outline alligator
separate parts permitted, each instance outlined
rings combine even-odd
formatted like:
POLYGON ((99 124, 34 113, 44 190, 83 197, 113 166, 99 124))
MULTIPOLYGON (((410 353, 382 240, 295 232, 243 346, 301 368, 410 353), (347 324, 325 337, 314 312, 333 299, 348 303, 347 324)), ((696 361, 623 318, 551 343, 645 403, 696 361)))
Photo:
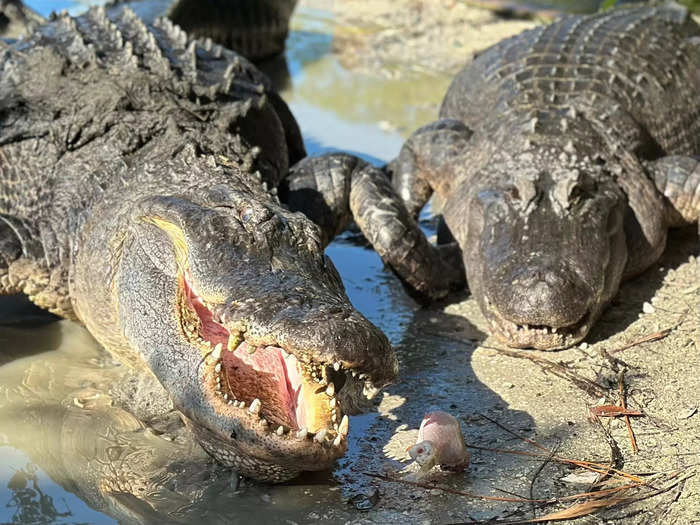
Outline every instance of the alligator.
MULTIPOLYGON (((327 469, 347 449, 348 416, 397 376, 397 360, 385 335, 351 306, 335 267, 322 250, 333 236, 302 214, 282 205, 276 193, 283 180, 287 186, 310 173, 303 162, 293 171, 288 166, 306 155, 298 127, 286 105, 249 61, 211 41, 194 39, 164 17, 148 26, 130 10, 108 11, 101 7, 75 18, 60 13, 24 39, 0 45, 0 294, 26 294, 33 303, 60 316, 81 322, 103 347, 134 370, 134 377, 155 377, 201 446, 220 462, 258 480, 280 482, 302 471, 327 469)), ((373 180, 380 180, 386 194, 392 191, 381 171, 352 156, 339 153, 313 160, 321 181, 343 176, 348 182, 345 194, 328 193, 331 215, 322 226, 337 230, 333 218, 348 220, 349 202, 373 180)), ((369 219, 386 207, 380 193, 373 192, 353 218, 379 245, 381 232, 372 230, 369 219)), ((163 404, 156 397, 145 394, 134 379, 132 395, 142 407, 163 404)), ((425 242, 416 226, 406 235, 425 242)))
MULTIPOLYGON (((119 9, 125 5, 130 6, 143 20, 153 20, 158 16, 166 16, 192 36, 197 37, 208 38, 242 55, 253 62, 264 61, 283 52, 289 29, 289 21, 298 0, 179 0, 166 7, 161 0, 113 0, 106 5, 108 10, 119 9)), ((42 17, 23 4, 21 0, 1 0, 0 5, 0 36, 7 38, 15 38, 29 33, 44 21, 42 17)))
MULTIPOLYGON (((413 218, 434 193, 441 203, 445 227, 439 232, 438 241, 461 248, 462 274, 496 338, 511 347, 548 350, 568 347, 580 342, 617 292, 621 281, 637 275, 657 261, 665 248, 668 228, 697 223, 700 207, 700 28, 678 3, 648 7, 628 7, 586 16, 567 15, 549 25, 526 31, 483 51, 453 79, 440 108, 439 120, 414 132, 386 170, 413 218)), ((434 282, 423 282, 419 293, 428 300, 444 296, 448 276, 437 276, 434 282)), ((455 279, 449 286, 459 288, 466 284, 455 279)))

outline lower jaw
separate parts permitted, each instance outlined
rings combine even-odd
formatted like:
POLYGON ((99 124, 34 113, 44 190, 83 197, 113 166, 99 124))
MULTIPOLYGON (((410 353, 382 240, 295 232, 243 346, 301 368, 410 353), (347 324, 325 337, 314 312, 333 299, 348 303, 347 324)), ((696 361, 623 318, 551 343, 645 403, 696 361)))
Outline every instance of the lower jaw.
POLYGON ((566 327, 553 329, 549 327, 539 326, 525 327, 501 318, 489 319, 495 337, 508 346, 515 348, 532 348, 538 350, 558 350, 568 348, 582 341, 587 336, 593 317, 589 311, 579 323, 566 327))
POLYGON ((207 428, 197 424, 188 419, 183 417, 187 426, 192 431, 201 447, 219 463, 225 466, 233 468, 237 474, 265 483, 279 483, 287 481, 296 477, 303 471, 316 470, 325 470, 331 467, 336 458, 318 461, 304 460, 296 458, 291 458, 287 461, 280 459, 274 461, 251 454, 250 449, 252 445, 242 447, 234 440, 224 440, 207 428))

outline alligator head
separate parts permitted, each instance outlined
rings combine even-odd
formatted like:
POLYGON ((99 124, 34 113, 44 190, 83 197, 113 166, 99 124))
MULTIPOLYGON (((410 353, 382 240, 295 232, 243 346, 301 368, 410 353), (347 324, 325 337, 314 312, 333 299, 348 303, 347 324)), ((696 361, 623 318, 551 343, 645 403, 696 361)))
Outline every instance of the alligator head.
POLYGON ((626 207, 625 196, 603 166, 587 157, 574 155, 570 144, 564 148, 542 148, 517 154, 497 153, 475 179, 480 183, 459 190, 445 210, 445 219, 463 248, 469 286, 488 321, 493 334, 509 346, 522 348, 553 349, 567 347, 583 339, 603 308, 617 291, 627 258, 623 220, 626 207), (464 222, 464 202, 469 216, 464 222))
MULTIPOLYGON (((266 481, 285 481, 302 471, 326 469, 346 451, 349 412, 397 376, 397 361, 386 337, 351 306, 333 263, 324 255, 317 226, 300 214, 286 211, 254 179, 210 162, 190 158, 186 168, 195 180, 206 170, 208 183, 174 189, 168 194, 158 194, 145 183, 135 201, 124 197, 108 198, 83 229, 72 283, 77 313, 97 339, 120 358, 136 367, 147 367, 157 377, 205 450, 223 463, 234 467, 242 474, 266 481)), ((156 170, 183 170, 177 159, 165 161, 156 170)))

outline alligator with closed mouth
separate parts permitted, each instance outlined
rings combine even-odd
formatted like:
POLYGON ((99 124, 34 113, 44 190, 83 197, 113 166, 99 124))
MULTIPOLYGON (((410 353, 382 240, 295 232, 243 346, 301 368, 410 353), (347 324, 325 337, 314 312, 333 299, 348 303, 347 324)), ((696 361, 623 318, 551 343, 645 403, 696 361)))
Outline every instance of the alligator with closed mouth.
MULTIPOLYGON (((415 131, 387 168, 397 192, 414 218, 434 192, 443 204, 442 213, 446 226, 439 240, 462 249, 463 274, 494 335, 510 346, 549 349, 568 347, 583 339, 606 305, 617 293, 621 280, 637 275, 657 260, 665 248, 668 228, 697 223, 700 208, 700 28, 682 6, 669 4, 659 6, 626 8, 585 16, 567 15, 550 25, 525 31, 482 52, 454 78, 440 108, 440 120, 415 131)), ((429 298, 444 297, 447 276, 436 276, 435 280, 421 282, 418 292, 429 298)), ((465 285, 457 279, 451 283, 455 288, 465 285)))
MULTIPOLYGON (((348 191, 342 196, 328 194, 327 232, 301 214, 283 206, 275 192, 283 179, 288 186, 309 173, 303 166, 291 171, 288 166, 305 155, 298 127, 282 99, 270 89, 266 78, 242 57, 207 40, 194 40, 164 17, 147 26, 129 9, 110 11, 94 7, 78 18, 58 14, 24 39, 0 47, 0 294, 24 293, 39 307, 84 324, 99 343, 138 374, 150 370, 205 450, 221 462, 255 479, 280 482, 302 471, 327 469, 347 449, 348 415, 397 376, 397 361, 386 336, 351 306, 336 269, 322 251, 337 227, 333 218, 346 218, 348 201, 372 180, 385 180, 380 171, 349 155, 335 154, 314 160, 318 176, 346 178, 348 191)), ((370 233, 368 217, 383 210, 384 200, 373 191, 354 219, 370 233)), ((143 406, 159 405, 157 399, 145 399, 135 380, 134 398, 143 406)), ((408 234, 420 240, 418 228, 408 234)))

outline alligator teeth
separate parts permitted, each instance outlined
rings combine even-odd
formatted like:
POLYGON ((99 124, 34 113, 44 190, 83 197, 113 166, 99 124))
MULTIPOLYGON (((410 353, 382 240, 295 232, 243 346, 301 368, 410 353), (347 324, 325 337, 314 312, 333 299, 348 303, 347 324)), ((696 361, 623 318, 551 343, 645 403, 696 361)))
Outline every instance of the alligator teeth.
POLYGON ((211 354, 211 358, 212 357, 216 360, 220 359, 222 350, 222 345, 221 343, 217 343, 213 350, 211 354))
POLYGON ((336 361, 333 365, 333 367, 336 372, 339 371, 340 367, 341 367, 341 363, 338 361, 336 361))
POLYGON ((330 383, 326 389, 326 393, 329 397, 333 397, 335 394, 335 388, 333 383, 330 383))
POLYGON ((327 434, 327 429, 323 429, 316 433, 314 437, 314 441, 315 441, 322 444, 325 439, 327 434))
POLYGON ((284 426, 279 425, 276 431, 276 433, 278 436, 282 436, 284 434, 285 430, 284 426))
POLYGON ((228 393, 225 393, 223 397, 224 397, 224 400, 228 400, 228 393))
POLYGON ((359 374, 358 378, 361 380, 363 380, 368 377, 368 375, 364 373, 360 373, 362 374, 359 374))
POLYGON ((228 405, 232 405, 236 402, 233 400, 228 400, 228 405))
POLYGON ((336 400, 335 398, 331 398, 329 401, 329 405, 331 409, 335 408, 336 404, 336 400))
POLYGON ((342 435, 338 434, 333 441, 333 443, 332 443, 334 447, 338 447, 341 444, 342 440, 341 436, 342 435))
POLYGON ((344 415, 341 421, 339 426, 338 431, 339 436, 343 436, 343 437, 347 436, 349 428, 349 419, 347 415, 344 415))
POLYGON ((245 408, 246 404, 244 401, 240 401, 239 404, 239 408, 245 408))
POLYGON ((219 373, 220 372, 222 367, 222 364, 219 360, 215 366, 215 372, 219 373))
POLYGON ((556 334, 558 329, 557 327, 552 327, 552 329, 551 329, 553 334, 556 334))
POLYGON ((370 400, 375 397, 379 390, 373 386, 368 382, 366 382, 363 388, 363 394, 370 400))
POLYGON ((259 399, 255 398, 251 403, 248 411, 254 414, 258 414, 260 412, 261 408, 261 403, 259 399))
POLYGON ((296 433, 296 437, 300 439, 305 439, 307 436, 308 435, 308 431, 306 427, 305 427, 301 429, 296 433))
POLYGON ((241 342, 241 339, 239 335, 229 335, 229 337, 227 343, 227 350, 233 352, 238 347, 241 342))

